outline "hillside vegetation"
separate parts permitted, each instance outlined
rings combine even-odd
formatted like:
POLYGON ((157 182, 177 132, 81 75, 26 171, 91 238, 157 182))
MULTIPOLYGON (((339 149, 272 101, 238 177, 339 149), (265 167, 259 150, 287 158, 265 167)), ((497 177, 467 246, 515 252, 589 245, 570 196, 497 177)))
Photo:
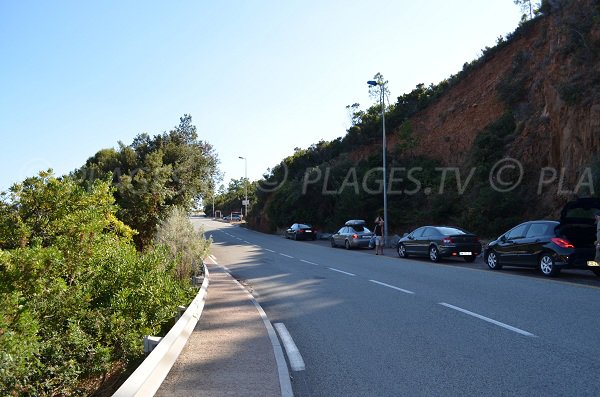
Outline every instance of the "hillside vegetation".
MULTIPOLYGON (((388 219, 391 232, 402 233, 418 225, 429 223, 458 225, 484 236, 492 236, 525 219, 555 217, 564 203, 575 196, 599 195, 600 188, 600 2, 596 0, 543 1, 538 17, 523 22, 515 32, 498 40, 496 47, 484 49, 480 58, 465 64, 462 71, 436 85, 419 85, 411 92, 403 95, 385 109, 388 155, 388 219)), ((347 219, 363 218, 370 221, 383 210, 382 189, 381 108, 377 104, 364 111, 353 104, 353 124, 344 137, 331 141, 321 141, 286 158, 253 186, 249 224, 258 229, 271 232, 295 222, 310 223, 323 231, 334 231, 347 219)), ((239 208, 240 188, 231 190, 220 197, 220 205, 239 208)))

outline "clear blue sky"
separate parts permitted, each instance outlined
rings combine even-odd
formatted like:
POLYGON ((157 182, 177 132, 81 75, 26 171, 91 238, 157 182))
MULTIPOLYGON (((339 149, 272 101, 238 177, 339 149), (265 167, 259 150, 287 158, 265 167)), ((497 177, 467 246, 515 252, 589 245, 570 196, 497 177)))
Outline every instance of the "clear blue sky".
POLYGON ((4 0, 0 2, 0 124, 1 148, 0 190, 50 167, 59 175, 73 171, 102 148, 116 147, 119 140, 129 145, 138 133, 158 134, 175 127, 183 114, 191 114, 201 139, 212 143, 219 156, 225 179, 244 177, 244 161, 237 156, 248 157, 248 178, 255 180, 298 147, 305 148, 321 139, 330 140, 344 135, 351 122, 345 106, 358 102, 364 110, 371 104, 366 81, 379 71, 388 81, 392 99, 413 89, 418 83, 436 83, 461 70, 463 63, 477 58, 485 46, 494 46, 497 38, 515 30, 521 14, 512 0, 425 0, 421 1, 387 0, 355 1, 351 0, 223 1, 32 1, 4 0))

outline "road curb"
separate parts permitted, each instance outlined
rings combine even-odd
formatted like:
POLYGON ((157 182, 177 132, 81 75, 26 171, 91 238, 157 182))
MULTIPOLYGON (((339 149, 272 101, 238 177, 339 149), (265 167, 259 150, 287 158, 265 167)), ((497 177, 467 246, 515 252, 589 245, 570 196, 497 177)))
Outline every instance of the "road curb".
POLYGON ((201 316, 205 304, 209 281, 209 272, 205 265, 205 276, 199 292, 180 318, 161 341, 130 376, 113 395, 113 397, 151 396, 155 394, 168 374, 187 342, 201 316))

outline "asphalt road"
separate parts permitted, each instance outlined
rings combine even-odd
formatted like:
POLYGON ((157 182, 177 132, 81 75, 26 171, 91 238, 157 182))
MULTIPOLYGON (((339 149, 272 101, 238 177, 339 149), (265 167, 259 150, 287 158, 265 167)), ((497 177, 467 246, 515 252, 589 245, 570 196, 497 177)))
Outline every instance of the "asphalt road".
POLYGON ((481 258, 473 265, 450 261, 436 265, 425 260, 401 259, 389 249, 386 256, 375 256, 372 251, 350 251, 332 248, 321 242, 297 242, 202 218, 196 220, 214 240, 213 253, 252 293, 265 310, 272 323, 284 323, 305 362, 305 370, 291 372, 295 396, 456 396, 475 395, 498 396, 526 395, 561 396, 600 396, 600 279, 577 273, 556 280, 536 277, 533 272, 520 270, 496 272, 485 270, 481 258))

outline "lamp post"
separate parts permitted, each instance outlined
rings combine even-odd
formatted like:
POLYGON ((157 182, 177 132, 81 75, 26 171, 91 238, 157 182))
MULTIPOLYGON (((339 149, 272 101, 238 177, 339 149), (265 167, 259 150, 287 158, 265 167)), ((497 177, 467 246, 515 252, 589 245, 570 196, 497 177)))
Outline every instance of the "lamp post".
POLYGON ((387 201, 387 186, 386 177, 387 173, 386 166, 386 142, 385 119, 385 103, 384 99, 385 91, 385 82, 371 80, 367 82, 369 86, 380 86, 380 101, 381 107, 382 127, 383 141, 382 145, 383 149, 383 187, 384 219, 383 238, 385 248, 388 244, 388 240, 387 236, 388 232, 387 201))
POLYGON ((245 197, 244 206, 245 212, 244 216, 245 220, 247 218, 248 204, 247 185, 247 160, 245 157, 239 156, 239 159, 243 159, 245 164, 245 178, 244 182, 245 192, 245 197))

